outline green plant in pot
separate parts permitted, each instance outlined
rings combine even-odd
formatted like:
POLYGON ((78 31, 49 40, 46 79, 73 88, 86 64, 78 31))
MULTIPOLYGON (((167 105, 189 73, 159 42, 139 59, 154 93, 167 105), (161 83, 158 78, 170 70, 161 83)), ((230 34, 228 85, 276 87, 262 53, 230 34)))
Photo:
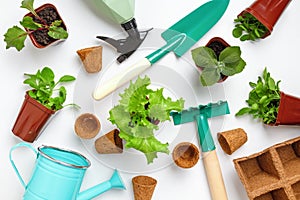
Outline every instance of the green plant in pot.
POLYGON ((263 123, 269 125, 300 125, 300 99, 296 97, 286 94, 280 90, 279 85, 280 81, 275 82, 275 81, 270 75, 270 74, 265 67, 262 76, 259 76, 257 82, 250 82, 249 84, 252 89, 249 93, 248 99, 246 100, 247 106, 239 110, 236 114, 236 116, 241 116, 247 114, 253 115, 253 118, 262 120, 263 123))
POLYGON ((241 41, 251 40, 254 41, 258 39, 262 38, 267 35, 268 31, 269 32, 267 28, 259 21, 252 15, 249 13, 245 13, 244 15, 240 15, 234 20, 235 24, 235 28, 233 29, 232 33, 235 38, 240 38, 241 41))
POLYGON ((245 41, 248 40, 253 41, 259 39, 263 39, 271 34, 275 25, 283 12, 292 0, 255 0, 250 6, 242 11, 237 17, 234 21, 235 23, 235 27, 232 32, 233 36, 236 38, 240 38, 241 41, 245 41))
POLYGON ((35 10, 33 6, 34 0, 23 0, 21 4, 21 8, 24 8, 30 11, 30 13, 26 14, 20 22, 21 27, 16 25, 8 29, 4 36, 4 40, 6 43, 6 49, 13 47, 20 51, 24 48, 27 36, 29 36, 33 44, 38 48, 42 48, 46 47, 56 41, 68 38, 68 33, 66 27, 57 10, 55 6, 51 4, 45 4, 35 10))
POLYGON ((145 76, 144 78, 138 77, 135 83, 131 82, 129 86, 120 96, 119 104, 113 107, 109 112, 110 115, 109 120, 114 124, 116 124, 120 131, 119 136, 126 141, 125 148, 133 148, 144 153, 147 159, 148 164, 153 162, 154 159, 157 158, 157 152, 169 153, 168 144, 160 142, 155 136, 155 131, 159 129, 158 124, 171 119, 169 115, 172 110, 177 111, 181 111, 184 106, 184 101, 181 97, 179 100, 174 101, 169 97, 165 98, 163 95, 163 88, 155 90, 149 89, 151 82, 149 77, 145 76))
POLYGON ((246 64, 246 63, 241 57, 241 52, 240 47, 236 46, 232 46, 228 45, 225 41, 220 38, 213 38, 207 45, 196 48, 191 51, 193 60, 196 65, 202 72, 200 76, 200 80, 203 86, 210 86, 216 83, 226 79, 226 77, 235 75, 236 74, 242 72, 246 64))
POLYGON ((67 93, 66 88, 61 84, 74 81, 76 78, 70 75, 65 75, 61 77, 58 81, 55 81, 55 76, 52 70, 48 67, 44 67, 42 70, 38 70, 35 74, 25 74, 26 78, 23 83, 30 86, 32 88, 26 92, 25 99, 19 113, 13 128, 12 131, 14 134, 23 140, 28 142, 32 142, 36 140, 42 129, 52 114, 68 105, 78 106, 74 104, 63 105, 66 99, 67 93))

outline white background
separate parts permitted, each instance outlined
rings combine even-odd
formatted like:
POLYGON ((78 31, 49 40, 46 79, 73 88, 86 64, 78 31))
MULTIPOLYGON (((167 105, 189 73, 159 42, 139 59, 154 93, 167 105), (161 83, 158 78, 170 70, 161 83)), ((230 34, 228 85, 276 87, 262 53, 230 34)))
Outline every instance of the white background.
MULTIPOLYGON (((228 195, 228 199, 233 200, 247 199, 246 193, 234 168, 232 160, 258 152, 274 144, 299 136, 299 127, 268 127, 248 116, 237 118, 233 115, 242 107, 246 105, 244 100, 248 97, 249 88, 248 81, 256 81, 266 65, 276 80, 281 80, 281 90, 300 97, 299 82, 299 62, 300 30, 299 26, 300 12, 300 1, 292 1, 276 25, 270 37, 257 42, 241 42, 230 34, 234 26, 233 19, 245 8, 251 4, 253 0, 235 1, 230 2, 228 9, 221 19, 195 46, 205 45, 209 39, 215 36, 222 36, 229 44, 241 46, 242 56, 247 63, 245 70, 236 76, 228 78, 225 83, 210 88, 213 94, 219 91, 225 94, 221 100, 227 100, 230 107, 231 114, 215 120, 221 120, 223 126, 211 130, 214 137, 228 195), (217 132, 232 129, 242 127, 248 134, 248 142, 232 155, 229 156, 223 152, 218 143, 216 137, 217 132)), ((121 33, 121 28, 117 25, 94 13, 87 1, 74 0, 54 1, 50 2, 56 5, 69 30, 69 37, 64 43, 41 50, 35 49, 28 39, 25 47, 20 53, 13 49, 6 50, 2 36, 0 44, 1 76, 0 131, 0 185, 1 199, 13 200, 21 199, 24 191, 12 168, 8 157, 10 148, 20 141, 12 135, 11 129, 15 120, 24 97, 24 93, 28 88, 22 84, 24 72, 31 73, 44 66, 50 66, 58 76, 69 74, 77 76, 81 69, 81 63, 76 54, 76 50, 91 46, 99 45, 100 43, 94 36, 99 35, 108 35, 113 36, 121 33)), ((158 181, 153 197, 154 200, 171 199, 175 200, 188 199, 211 199, 201 159, 194 168, 186 170, 180 169, 173 164, 158 171, 142 174, 155 177, 158 181)), ((109 178, 113 170, 94 159, 83 146, 81 141, 73 132, 74 114, 72 109, 67 108, 58 114, 49 125, 38 140, 32 144, 36 147, 45 144, 76 150, 87 156, 93 164, 87 171, 81 189, 86 189, 109 178)), ((165 29, 206 1, 202 0, 154 0, 150 1, 140 0, 136 2, 135 17, 140 29, 153 27, 161 29, 165 29)), ((27 12, 19 7, 21 2, 16 0, 2 1, 1 9, 0 34, 3 35, 9 27, 16 25, 27 12)), ((133 199, 131 178, 139 173, 132 173, 120 172, 127 189, 123 191, 108 191, 96 199, 133 199)), ((30 151, 16 151, 14 156, 25 180, 29 179, 34 160, 30 151)), ((75 84, 68 84, 68 102, 72 102, 73 89, 75 84)), ((36 7, 50 1, 40 0, 35 2, 36 7)), ((204 104, 209 103, 200 99, 199 103, 204 104)), ((106 45, 107 51, 112 50, 106 45)), ((220 100, 212 98, 213 101, 220 100)))

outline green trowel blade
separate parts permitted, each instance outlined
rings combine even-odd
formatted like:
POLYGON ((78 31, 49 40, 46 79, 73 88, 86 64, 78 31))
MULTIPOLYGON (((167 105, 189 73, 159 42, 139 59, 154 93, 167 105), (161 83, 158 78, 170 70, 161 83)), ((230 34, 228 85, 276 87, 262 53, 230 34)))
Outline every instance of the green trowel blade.
POLYGON ((212 0, 202 5, 198 8, 183 18, 175 24, 165 31, 160 35, 167 41, 171 39, 175 36, 177 36, 181 34, 185 34, 186 38, 174 51, 175 54, 180 57, 187 51, 204 35, 214 26, 223 15, 227 8, 230 0, 212 0))

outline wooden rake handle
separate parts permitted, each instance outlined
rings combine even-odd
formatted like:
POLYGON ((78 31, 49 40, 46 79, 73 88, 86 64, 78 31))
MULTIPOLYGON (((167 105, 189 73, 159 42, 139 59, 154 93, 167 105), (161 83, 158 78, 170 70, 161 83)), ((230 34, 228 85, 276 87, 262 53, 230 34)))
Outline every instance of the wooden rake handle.
POLYGON ((227 200, 227 195, 225 187, 223 180, 222 174, 218 158, 215 150, 207 152, 203 152, 203 160, 207 178, 209 185, 212 200, 227 200))

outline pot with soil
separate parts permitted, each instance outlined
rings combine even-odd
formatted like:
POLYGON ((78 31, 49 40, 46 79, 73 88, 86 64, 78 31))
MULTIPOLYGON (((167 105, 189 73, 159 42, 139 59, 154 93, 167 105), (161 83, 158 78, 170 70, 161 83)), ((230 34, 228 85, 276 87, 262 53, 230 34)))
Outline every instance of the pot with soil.
MULTIPOLYGON (((25 74, 28 78, 24 82, 24 84, 28 84, 32 89, 26 92, 25 98, 14 125, 12 131, 16 136, 23 140, 27 142, 32 142, 36 140, 45 126, 51 116, 59 110, 66 106, 63 105, 66 99, 66 90, 64 86, 60 86, 57 88, 58 85, 62 83, 74 81, 76 79, 72 76, 68 75, 62 76, 56 83, 54 80, 55 77, 53 72, 50 68, 46 67, 41 70, 38 70, 36 74, 25 74), (58 90, 58 93, 54 92, 58 90)), ((73 103, 68 105, 74 105, 73 103)))
POLYGON ((4 40, 6 43, 6 49, 13 47, 19 51, 23 49, 26 38, 29 36, 34 46, 38 48, 44 48, 58 41, 61 41, 68 38, 68 34, 66 26, 58 12, 55 6, 51 4, 45 4, 34 10, 33 9, 33 1, 23 0, 21 7, 26 9, 31 12, 25 15, 20 23, 23 27, 14 26, 8 29, 4 36, 5 36, 4 40))
MULTIPOLYGON (((29 16, 32 17, 34 22, 44 24, 47 26, 51 27, 51 24, 55 22, 56 21, 61 21, 61 24, 58 26, 66 31, 67 31, 66 25, 65 24, 58 12, 56 7, 54 5, 50 4, 45 4, 36 9, 36 12, 39 17, 35 16, 31 13, 29 13, 25 16, 29 16)), ((29 36, 33 44, 38 48, 44 48, 55 42, 59 41, 59 39, 52 37, 48 34, 49 30, 46 28, 42 29, 39 29, 35 31, 32 32, 29 36)), ((25 30, 30 31, 30 28, 25 30)))
POLYGON ((275 25, 282 14, 291 1, 292 0, 256 0, 247 8, 240 13, 235 20, 236 25, 233 31, 233 36, 240 39, 241 41, 250 40, 255 40, 260 38, 263 39, 270 35, 275 25))
POLYGON ((250 91, 248 100, 246 100, 248 106, 241 109, 236 113, 236 116, 241 116, 246 114, 250 114, 255 118, 261 119, 264 124, 273 126, 284 125, 300 125, 300 98, 290 95, 286 94, 279 89, 279 85, 280 81, 276 83, 269 73, 265 67, 262 77, 259 77, 257 83, 250 82, 250 85, 253 89, 250 91))
POLYGON ((214 37, 204 46, 196 48, 191 51, 193 60, 195 64, 201 72, 200 79, 203 86, 210 86, 216 83, 222 82, 226 80, 228 76, 232 76, 243 71, 244 67, 245 67, 246 63, 241 57, 241 52, 240 47, 236 46, 231 46, 225 41, 219 37, 214 37))

